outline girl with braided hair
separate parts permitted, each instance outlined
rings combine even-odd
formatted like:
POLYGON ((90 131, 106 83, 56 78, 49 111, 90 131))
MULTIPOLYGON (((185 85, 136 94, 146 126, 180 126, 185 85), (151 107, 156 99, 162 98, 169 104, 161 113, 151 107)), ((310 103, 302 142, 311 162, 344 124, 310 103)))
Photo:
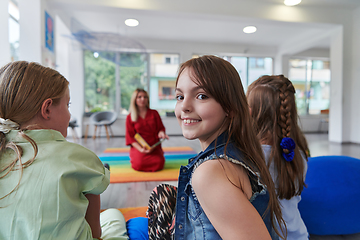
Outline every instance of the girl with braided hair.
POLYGON ((307 168, 308 146, 305 138, 297 123, 298 119, 295 98, 295 90, 290 80, 282 75, 273 75, 271 76, 263 76, 256 80, 248 87, 247 94, 247 98, 250 109, 251 116, 253 117, 257 135, 262 145, 267 165, 274 182, 282 210, 282 216, 286 223, 287 231, 287 239, 308 239, 308 232, 298 210, 298 204, 301 199, 301 193, 305 185, 305 179, 307 168))

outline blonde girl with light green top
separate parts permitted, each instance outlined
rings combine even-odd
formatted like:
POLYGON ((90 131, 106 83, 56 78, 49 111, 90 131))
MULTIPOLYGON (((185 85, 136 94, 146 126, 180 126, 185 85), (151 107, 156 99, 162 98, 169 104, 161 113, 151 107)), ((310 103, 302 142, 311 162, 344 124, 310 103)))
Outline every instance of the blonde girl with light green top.
POLYGON ((115 209, 110 209, 100 214, 100 194, 109 186, 109 173, 95 154, 82 146, 66 141, 68 124, 70 119, 69 106, 69 83, 61 74, 54 70, 37 64, 23 61, 18 61, 7 64, 0 69, 0 220, 0 239, 28 240, 37 239, 41 240, 60 239, 107 239, 128 239, 126 231, 125 221, 121 213, 115 209))

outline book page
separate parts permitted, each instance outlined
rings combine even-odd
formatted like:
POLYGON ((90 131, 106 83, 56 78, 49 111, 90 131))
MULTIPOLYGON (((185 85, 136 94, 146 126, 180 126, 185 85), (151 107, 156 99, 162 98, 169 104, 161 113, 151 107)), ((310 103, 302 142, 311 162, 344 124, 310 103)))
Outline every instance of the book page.
POLYGON ((152 149, 154 148, 163 142, 166 139, 160 139, 160 141, 159 141, 150 147, 150 145, 143 139, 139 133, 136 133, 134 137, 135 139, 141 146, 146 148, 147 149, 152 149))

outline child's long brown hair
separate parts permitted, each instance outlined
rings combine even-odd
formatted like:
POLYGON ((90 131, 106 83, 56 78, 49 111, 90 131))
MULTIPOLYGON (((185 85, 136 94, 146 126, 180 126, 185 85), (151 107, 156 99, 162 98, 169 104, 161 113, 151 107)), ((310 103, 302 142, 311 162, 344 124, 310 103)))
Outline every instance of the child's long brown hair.
POLYGON ((247 94, 248 101, 254 121, 255 128, 260 141, 272 146, 271 152, 268 165, 273 161, 278 174, 276 182, 278 183, 277 195, 281 199, 289 199, 296 195, 300 195, 305 185, 304 180, 304 170, 305 166, 300 150, 305 154, 309 153, 306 140, 298 125, 298 117, 295 99, 295 90, 290 80, 282 75, 274 75, 272 76, 263 76, 251 84, 248 89, 247 94), (294 152, 294 157, 292 161, 286 161, 282 155, 282 149, 280 146, 281 140, 286 137, 292 138, 296 145, 294 152))
MULTIPOLYGON (((266 185, 270 196, 269 205, 271 220, 275 217, 282 227, 284 223, 281 214, 281 210, 276 195, 274 185, 265 163, 264 158, 260 144, 253 129, 253 124, 250 116, 249 109, 244 91, 239 74, 233 66, 227 61, 218 57, 209 55, 191 59, 181 65, 179 71, 176 86, 181 73, 186 69, 191 70, 192 80, 200 86, 218 102, 229 116, 226 123, 228 127, 229 131, 227 142, 231 139, 234 143, 242 152, 245 157, 245 162, 256 171, 260 173, 262 183, 266 185)), ((276 227, 273 228, 277 231, 276 227)))

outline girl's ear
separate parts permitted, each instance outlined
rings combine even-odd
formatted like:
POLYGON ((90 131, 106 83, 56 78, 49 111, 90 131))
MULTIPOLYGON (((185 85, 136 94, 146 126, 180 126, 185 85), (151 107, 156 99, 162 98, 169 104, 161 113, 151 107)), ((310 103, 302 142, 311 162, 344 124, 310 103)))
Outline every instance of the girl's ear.
POLYGON ((41 109, 41 115, 45 120, 46 118, 46 120, 50 118, 51 108, 50 109, 51 105, 52 107, 53 101, 52 99, 46 99, 43 103, 41 109))

